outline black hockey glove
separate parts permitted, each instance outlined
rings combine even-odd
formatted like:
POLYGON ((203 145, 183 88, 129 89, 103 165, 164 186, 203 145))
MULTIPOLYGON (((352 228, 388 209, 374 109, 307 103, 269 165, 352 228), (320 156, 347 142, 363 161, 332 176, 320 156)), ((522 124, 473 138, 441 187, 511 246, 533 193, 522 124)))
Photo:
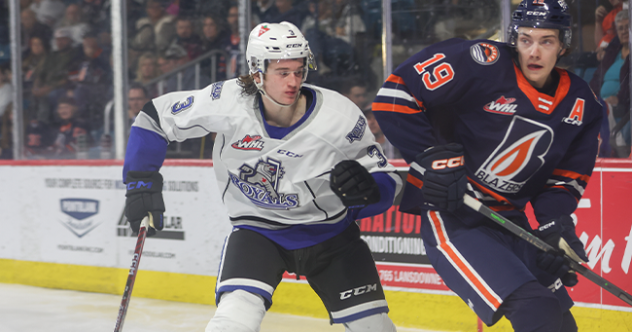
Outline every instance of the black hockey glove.
POLYGON ((544 240, 544 241, 558 250, 558 252, 542 252, 538 253, 536 260, 538 267, 552 274, 561 278, 562 282, 565 286, 571 287, 576 285, 578 281, 576 273, 572 272, 569 273, 570 267, 568 262, 564 255, 565 254, 576 261, 583 262, 587 262, 588 260, 582 243, 577 236, 575 230, 575 226, 570 216, 561 216, 540 226, 534 233, 537 236, 544 240))
POLYGON ((463 204, 463 197, 466 191, 468 182, 465 169, 463 155, 463 147, 459 144, 455 143, 451 143, 446 145, 432 147, 416 156, 415 160, 418 165, 425 169, 423 184, 421 189, 425 202, 434 209, 446 210, 452 212, 456 211, 463 204))
POLYGON ((373 177, 361 164, 354 160, 346 160, 337 164, 330 173, 330 187, 341 200, 344 205, 348 207, 362 207, 379 202, 380 198, 380 194, 378 186, 373 177))
POLYGON ((131 228, 135 233, 139 232, 141 222, 144 217, 151 213, 153 218, 153 227, 148 227, 147 235, 151 236, 155 234, 157 230, 162 230, 164 225, 163 218, 163 213, 165 209, 162 193, 163 183, 163 179, 160 173, 156 171, 145 172, 135 171, 128 171, 126 179, 127 187, 125 209, 125 215, 130 223, 131 228))

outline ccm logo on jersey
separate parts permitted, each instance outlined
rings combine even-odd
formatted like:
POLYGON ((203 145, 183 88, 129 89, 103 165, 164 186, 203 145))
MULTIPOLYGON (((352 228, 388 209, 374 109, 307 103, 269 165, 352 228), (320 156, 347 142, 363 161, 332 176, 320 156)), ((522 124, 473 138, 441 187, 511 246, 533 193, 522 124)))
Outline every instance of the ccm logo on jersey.
POLYGON ((249 136, 251 135, 246 135, 244 138, 230 145, 234 148, 241 150, 253 150, 260 151, 262 150, 264 146, 264 142, 259 140, 263 137, 259 135, 249 136))
POLYGON ((579 126, 582 124, 584 113, 585 104, 585 100, 578 97, 568 117, 564 117, 562 121, 565 123, 573 125, 579 126))
POLYGON ((454 168, 465 165, 464 164, 464 160, 463 156, 459 156, 461 157, 457 157, 448 159, 442 159, 433 161, 432 165, 431 165, 433 169, 438 170, 444 169, 447 168, 454 168))
POLYGON ((356 296, 367 293, 377 291, 377 284, 371 284, 373 285, 368 285, 355 288, 346 291, 340 292, 340 300, 344 300, 349 298, 352 296, 356 296))
POLYGON ((506 98, 502 96, 497 100, 491 102, 484 106, 484 110, 488 112, 499 114, 508 115, 513 115, 516 111, 518 105, 512 103, 517 99, 513 98, 506 98))

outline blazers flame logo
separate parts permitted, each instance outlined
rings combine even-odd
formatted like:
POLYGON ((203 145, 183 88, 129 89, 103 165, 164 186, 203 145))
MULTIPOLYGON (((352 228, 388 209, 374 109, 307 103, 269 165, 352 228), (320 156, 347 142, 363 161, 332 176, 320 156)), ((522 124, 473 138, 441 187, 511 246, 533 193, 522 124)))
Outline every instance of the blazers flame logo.
POLYGON ((553 132, 550 127, 522 117, 515 116, 502 142, 479 168, 476 173, 476 178, 489 187, 504 193, 517 193, 528 179, 540 169, 544 163, 544 157, 548 152, 553 140, 553 132))

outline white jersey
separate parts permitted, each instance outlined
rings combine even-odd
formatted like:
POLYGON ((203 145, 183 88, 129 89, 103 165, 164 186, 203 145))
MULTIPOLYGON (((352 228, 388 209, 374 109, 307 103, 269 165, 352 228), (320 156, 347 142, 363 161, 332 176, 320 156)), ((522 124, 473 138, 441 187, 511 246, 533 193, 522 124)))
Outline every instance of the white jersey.
POLYGON ((147 114, 141 112, 134 125, 157 133, 169 141, 177 141, 204 136, 211 132, 217 133, 213 154, 214 167, 221 195, 234 226, 247 225, 271 229, 285 228, 289 225, 317 223, 337 223, 345 218, 347 209, 329 187, 330 170, 341 160, 356 160, 371 172, 390 172, 397 185, 396 194, 401 186, 401 180, 384 156, 382 149, 368 128, 366 119, 356 105, 341 95, 333 91, 305 84, 301 93, 312 93, 314 98, 305 115, 290 132, 280 139, 272 138, 266 129, 260 108, 258 95, 245 95, 235 79, 216 83, 201 90, 170 93, 152 100, 158 114, 159 125, 147 114))

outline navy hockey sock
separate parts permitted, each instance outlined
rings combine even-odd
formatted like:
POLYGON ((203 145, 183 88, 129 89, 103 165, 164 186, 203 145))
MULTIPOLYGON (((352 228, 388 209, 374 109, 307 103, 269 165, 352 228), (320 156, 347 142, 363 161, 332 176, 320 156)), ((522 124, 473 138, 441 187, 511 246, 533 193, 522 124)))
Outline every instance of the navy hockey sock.
MULTIPOLYGON (((524 284, 517 289, 506 299, 498 310, 497 315, 505 315, 512 325, 516 332, 559 332, 563 323, 563 314, 557 298, 550 290, 535 281, 524 284)), ((571 320, 573 315, 570 315, 571 320)), ((569 332, 574 330, 568 330, 569 332)))
POLYGON ((563 323, 560 332, 577 332, 578 330, 574 317, 570 311, 570 310, 563 314, 563 323))

